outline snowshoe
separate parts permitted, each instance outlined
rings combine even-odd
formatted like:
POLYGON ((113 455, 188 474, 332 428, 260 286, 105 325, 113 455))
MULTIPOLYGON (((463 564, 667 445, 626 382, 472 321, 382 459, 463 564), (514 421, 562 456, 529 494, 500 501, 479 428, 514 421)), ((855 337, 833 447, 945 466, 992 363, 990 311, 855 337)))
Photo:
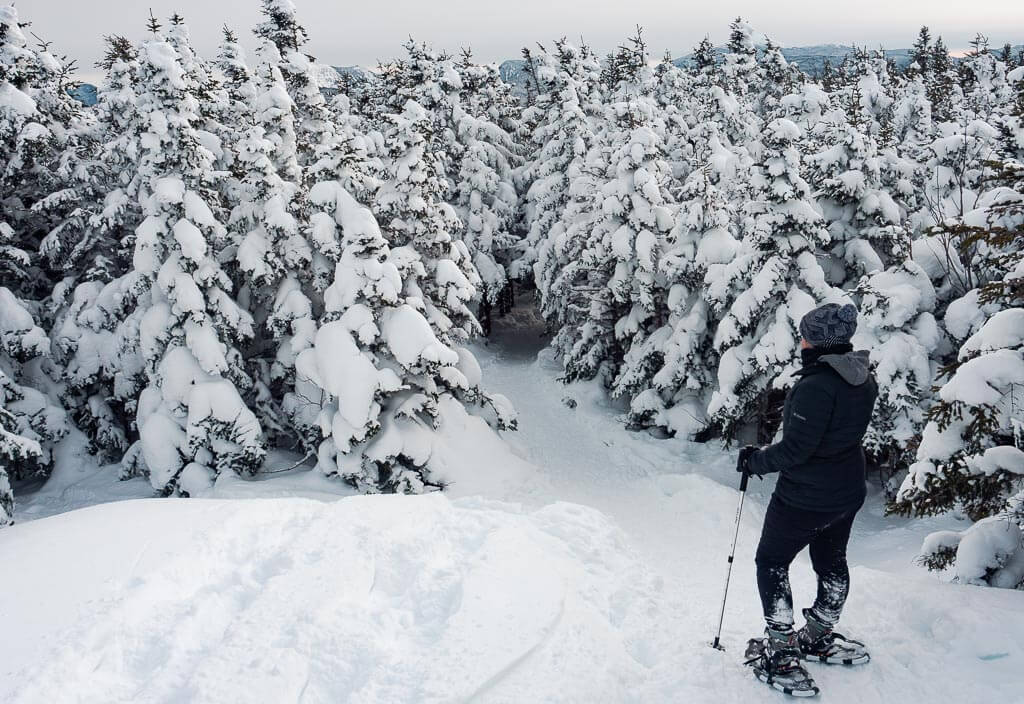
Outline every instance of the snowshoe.
POLYGON ((847 638, 819 620, 808 608, 803 611, 808 623, 797 633, 797 641, 802 657, 809 661, 850 666, 864 664, 870 661, 870 656, 863 643, 847 638))
POLYGON ((748 640, 744 663, 751 666, 756 677, 761 681, 777 690, 794 697, 813 697, 819 695, 819 689, 800 661, 800 650, 792 646, 773 650, 768 638, 755 639, 748 640))
POLYGON ((849 639, 833 630, 813 641, 805 639, 802 631, 798 640, 800 649, 801 657, 809 661, 850 666, 865 664, 870 661, 870 655, 862 642, 849 639))

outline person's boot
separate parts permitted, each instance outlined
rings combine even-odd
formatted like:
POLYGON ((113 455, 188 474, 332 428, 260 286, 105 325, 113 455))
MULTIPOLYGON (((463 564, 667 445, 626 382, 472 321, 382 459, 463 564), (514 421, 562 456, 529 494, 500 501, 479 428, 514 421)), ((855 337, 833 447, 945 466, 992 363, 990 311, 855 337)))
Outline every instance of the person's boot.
POLYGON ((833 630, 831 626, 817 617, 812 609, 803 609, 806 623, 797 634, 797 640, 800 653, 804 659, 830 664, 853 665, 866 664, 871 658, 863 643, 847 638, 833 630))
POLYGON ((813 697, 819 693, 819 689, 800 661, 801 655, 797 635, 791 628, 785 631, 768 628, 764 640, 752 639, 748 642, 747 654, 747 664, 751 665, 758 679, 772 687, 792 696, 803 697, 813 697))

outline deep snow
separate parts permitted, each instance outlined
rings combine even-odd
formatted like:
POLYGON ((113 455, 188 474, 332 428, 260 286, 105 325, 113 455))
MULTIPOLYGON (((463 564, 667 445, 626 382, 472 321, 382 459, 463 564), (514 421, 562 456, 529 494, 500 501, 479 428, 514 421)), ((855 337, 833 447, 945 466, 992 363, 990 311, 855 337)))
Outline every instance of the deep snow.
MULTIPOLYGON (((708 447, 626 431, 616 416, 622 411, 590 385, 559 385, 556 366, 522 308, 477 352, 488 388, 507 395, 519 411, 520 431, 505 435, 516 458, 501 443, 451 439, 447 451, 455 480, 445 496, 355 496, 302 468, 259 482, 221 480, 206 499, 124 501, 31 520, 99 501, 149 496, 149 485, 142 480, 113 484, 113 470, 64 469, 50 484, 20 500, 16 525, 0 532, 0 565, 12 566, 0 591, 0 702, 644 702, 716 702, 783 701, 752 678, 740 662, 743 644, 761 624, 751 561, 772 482, 754 483, 744 512, 724 632, 725 654, 711 649, 736 501, 734 456, 708 447)), ((1021 592, 952 585, 912 564, 923 536, 939 527, 958 528, 955 518, 917 521, 883 517, 875 494, 855 525, 851 554, 853 589, 841 629, 870 643, 875 660, 856 670, 813 668, 827 702, 918 701, 941 702, 1018 701, 1024 655, 1024 596, 1021 592)), ((797 605, 807 605, 815 583, 805 554, 791 572, 797 605)))

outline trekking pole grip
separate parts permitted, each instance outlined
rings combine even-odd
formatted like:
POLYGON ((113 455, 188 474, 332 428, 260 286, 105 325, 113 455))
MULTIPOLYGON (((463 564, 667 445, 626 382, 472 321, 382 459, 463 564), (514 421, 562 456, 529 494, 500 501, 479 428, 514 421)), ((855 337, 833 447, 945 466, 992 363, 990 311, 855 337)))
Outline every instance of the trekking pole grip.
POLYGON ((742 477, 740 485, 740 492, 746 492, 748 485, 750 475, 745 469, 742 473, 742 477))

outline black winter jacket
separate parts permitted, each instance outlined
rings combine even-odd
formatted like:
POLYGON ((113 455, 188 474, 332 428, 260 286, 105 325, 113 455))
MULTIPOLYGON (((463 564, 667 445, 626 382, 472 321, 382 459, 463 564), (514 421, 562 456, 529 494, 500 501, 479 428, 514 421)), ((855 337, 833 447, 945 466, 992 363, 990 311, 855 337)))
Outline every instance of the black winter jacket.
POLYGON ((796 372, 799 378, 788 394, 784 407, 782 439, 778 443, 759 450, 750 457, 749 470, 757 474, 781 472, 774 494, 784 503, 799 509, 822 512, 840 512, 855 509, 863 502, 866 492, 865 482, 866 464, 861 442, 870 421, 877 394, 877 386, 868 367, 868 351, 858 351, 839 354, 826 354, 807 361, 802 369, 796 372))

